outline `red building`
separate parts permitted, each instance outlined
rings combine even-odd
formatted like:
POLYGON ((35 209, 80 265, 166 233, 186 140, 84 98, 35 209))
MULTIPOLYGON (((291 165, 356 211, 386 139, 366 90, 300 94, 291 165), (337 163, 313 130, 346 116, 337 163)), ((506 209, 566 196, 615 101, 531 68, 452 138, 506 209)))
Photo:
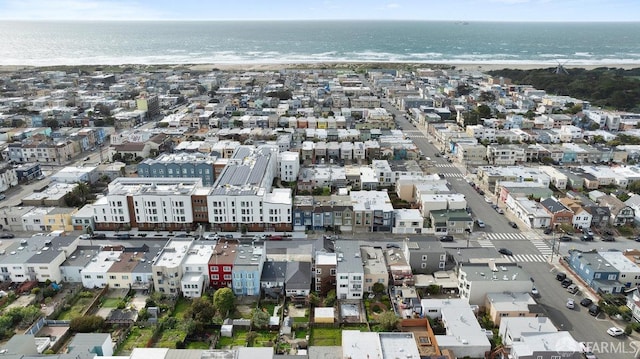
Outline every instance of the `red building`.
POLYGON ((232 283, 232 275, 233 265, 235 261, 237 251, 238 241, 236 240, 221 240, 216 244, 211 258, 208 263, 209 271, 209 276, 210 286, 215 289, 226 287, 231 287, 232 283))

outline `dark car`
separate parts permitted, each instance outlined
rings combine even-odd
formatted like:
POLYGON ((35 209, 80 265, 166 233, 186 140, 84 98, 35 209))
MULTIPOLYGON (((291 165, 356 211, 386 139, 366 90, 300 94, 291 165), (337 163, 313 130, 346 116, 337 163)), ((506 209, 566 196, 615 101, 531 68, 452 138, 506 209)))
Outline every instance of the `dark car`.
POLYGON ((588 313, 593 316, 597 316, 598 315, 600 311, 600 307, 598 305, 594 304, 592 304, 589 308, 588 313))
POLYGON ((564 235, 560 237, 559 236, 559 241, 572 241, 572 237, 568 235, 564 235))
POLYGON ((93 234, 92 238, 95 239, 104 239, 106 238, 106 234, 102 233, 97 233, 93 234))
POLYGON ((585 298, 580 301, 580 305, 584 307, 590 307, 593 303, 593 301, 592 300, 588 298, 585 298))
POLYGON ((12 233, 6 232, 0 232, 0 238, 3 239, 10 239, 15 237, 16 236, 12 233))
POLYGON ((567 278, 566 278, 561 282, 561 286, 564 288, 565 288, 569 287, 572 283, 573 285, 573 281, 571 279, 567 278))
POLYGON ((561 272, 556 274, 556 280, 560 281, 564 281, 562 280, 566 279, 566 274, 561 272))
POLYGON ((612 236, 608 235, 604 235, 603 237, 602 235, 602 241, 609 242, 614 242, 615 240, 616 239, 612 236))
POLYGON ((517 229, 518 227, 518 226, 515 222, 509 221, 508 223, 512 228, 517 229))
POLYGON ((498 251, 499 253, 504 255, 511 256, 513 255, 513 252, 511 250, 504 248, 500 248, 498 251))
POLYGON ((593 235, 590 235, 586 234, 588 235, 583 235, 581 238, 582 241, 593 241, 594 239, 593 235))
POLYGON ((453 236, 451 235, 443 235, 445 236, 441 236, 440 239, 441 242, 453 242, 454 240, 453 236))
POLYGON ((552 234, 553 230, 552 228, 547 228, 544 230, 544 234, 548 235, 551 234, 552 234))
POLYGON ((613 236, 614 234, 614 232, 612 230, 608 229, 607 229, 603 231, 604 234, 609 236, 613 236))

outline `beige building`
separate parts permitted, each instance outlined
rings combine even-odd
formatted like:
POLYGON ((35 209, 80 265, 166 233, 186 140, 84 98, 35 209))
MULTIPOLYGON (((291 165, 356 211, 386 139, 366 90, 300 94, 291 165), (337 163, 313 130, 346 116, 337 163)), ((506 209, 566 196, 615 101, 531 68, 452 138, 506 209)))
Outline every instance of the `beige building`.
POLYGON ((388 287, 388 280, 389 276, 386 265, 382 249, 368 246, 361 246, 360 250, 364 271, 364 292, 373 293, 373 284, 378 283, 383 284, 385 289, 388 287))
POLYGON ((487 293, 485 304, 485 308, 487 312, 496 326, 499 326, 501 319, 507 317, 511 318, 518 317, 536 317, 540 315, 539 313, 532 313, 531 311, 532 307, 536 305, 536 301, 532 298, 528 292, 518 293, 500 292, 502 293, 487 293))
POLYGON ((72 217, 78 212, 78 208, 53 207, 49 212, 44 215, 44 219, 45 229, 48 231, 52 231, 61 230, 67 232, 72 232, 73 230, 72 217))
POLYGON ((456 154, 460 163, 467 165, 483 165, 487 163, 486 157, 487 155, 487 149, 484 145, 478 144, 470 144, 462 143, 458 145, 458 149, 456 154))
POLYGON ((110 288, 122 288, 129 289, 134 283, 133 277, 134 279, 133 271, 140 261, 140 260, 144 258, 144 252, 122 252, 120 256, 107 271, 107 283, 110 288))

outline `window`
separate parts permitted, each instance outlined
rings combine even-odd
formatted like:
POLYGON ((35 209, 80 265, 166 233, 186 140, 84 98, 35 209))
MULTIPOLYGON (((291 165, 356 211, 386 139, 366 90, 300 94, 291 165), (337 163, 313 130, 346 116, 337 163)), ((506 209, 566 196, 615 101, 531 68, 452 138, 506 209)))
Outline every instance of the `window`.
POLYGON ((427 267, 427 263, 421 263, 421 268, 423 268, 423 269, 427 267))
POLYGON ((211 276, 211 280, 219 280, 219 275, 217 274, 212 274, 211 276))
POLYGON ((223 269, 224 272, 229 272, 231 271, 231 267, 229 266, 224 266, 223 269))
POLYGON ((335 268, 331 268, 330 270, 330 274, 331 276, 335 276, 336 274, 336 270, 335 268))
POLYGON ((316 268, 316 274, 322 274, 322 269, 320 268, 316 268))
POLYGON ((230 280, 232 279, 232 275, 230 274, 224 274, 224 280, 230 280))

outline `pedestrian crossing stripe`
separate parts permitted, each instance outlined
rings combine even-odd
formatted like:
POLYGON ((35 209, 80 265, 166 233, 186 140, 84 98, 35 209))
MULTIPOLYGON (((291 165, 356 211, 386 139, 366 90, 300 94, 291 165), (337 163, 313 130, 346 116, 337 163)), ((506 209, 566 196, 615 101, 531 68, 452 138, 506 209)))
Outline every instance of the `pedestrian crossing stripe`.
POLYGON ((519 255, 515 255, 511 256, 503 255, 503 258, 515 263, 524 262, 545 262, 548 260, 549 256, 541 254, 521 254, 519 255))
POLYGON ((488 238, 486 239, 495 240, 527 240, 526 236, 520 233, 487 233, 484 235, 488 238))
POLYGON ((459 178, 463 177, 463 175, 459 173, 440 173, 438 174, 446 178, 459 178))
POLYGON ((436 166, 434 167, 449 168, 454 168, 457 167, 453 164, 448 163, 444 164, 439 163, 434 165, 436 166))
POLYGON ((546 255, 551 255, 552 253, 552 249, 544 242, 532 242, 536 248, 541 254, 546 255))
POLYGON ((495 248, 495 246, 491 241, 484 239, 480 239, 477 241, 479 246, 483 248, 495 248))

